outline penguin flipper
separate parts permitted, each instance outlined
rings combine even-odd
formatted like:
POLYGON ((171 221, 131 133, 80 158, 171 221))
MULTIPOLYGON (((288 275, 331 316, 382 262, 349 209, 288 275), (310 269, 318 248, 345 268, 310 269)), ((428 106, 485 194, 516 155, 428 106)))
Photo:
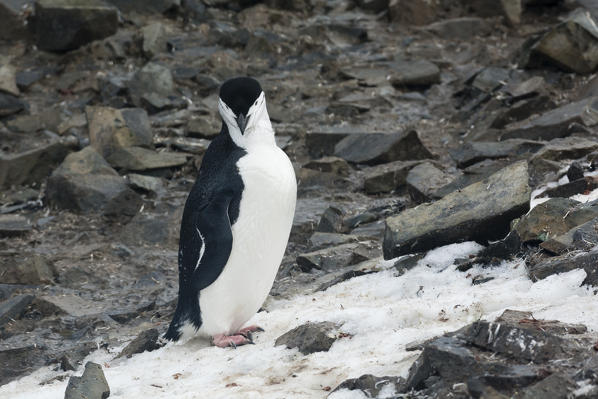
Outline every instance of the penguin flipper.
POLYGON ((230 204, 234 196, 223 193, 213 197, 209 203, 192 213, 191 217, 185 220, 182 227, 186 232, 181 231, 181 235, 179 255, 179 264, 180 272, 186 276, 186 281, 180 281, 181 284, 188 284, 187 288, 196 293, 212 284, 219 276, 227 263, 232 247, 232 233, 228 210, 230 204))

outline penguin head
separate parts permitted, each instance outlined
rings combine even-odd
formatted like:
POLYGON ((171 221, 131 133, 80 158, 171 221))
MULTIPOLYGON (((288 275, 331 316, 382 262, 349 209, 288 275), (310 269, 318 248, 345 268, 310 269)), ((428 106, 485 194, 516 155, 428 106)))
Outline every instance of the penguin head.
POLYGON ((259 83, 255 79, 248 77, 239 77, 230 79, 223 83, 220 89, 219 100, 219 112, 227 128, 229 134, 235 143, 245 149, 250 142, 259 140, 271 135, 273 141, 273 132, 266 107, 265 95, 259 83))

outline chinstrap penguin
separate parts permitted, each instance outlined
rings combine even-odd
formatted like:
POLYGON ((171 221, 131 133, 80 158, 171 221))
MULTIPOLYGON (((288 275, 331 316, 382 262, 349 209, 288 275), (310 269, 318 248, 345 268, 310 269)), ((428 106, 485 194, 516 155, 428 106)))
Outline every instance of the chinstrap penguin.
POLYGON ((274 133, 266 107, 265 95, 257 81, 251 78, 242 77, 228 80, 221 86, 218 109, 223 122, 221 132, 211 143, 204 156, 197 179, 186 201, 181 226, 178 258, 179 272, 179 293, 177 307, 165 338, 175 341, 197 335, 210 336, 217 347, 234 346, 251 343, 251 332, 260 329, 254 326, 241 328, 257 312, 269 293, 285 250, 291 229, 296 203, 296 179, 290 159, 275 143, 274 133))

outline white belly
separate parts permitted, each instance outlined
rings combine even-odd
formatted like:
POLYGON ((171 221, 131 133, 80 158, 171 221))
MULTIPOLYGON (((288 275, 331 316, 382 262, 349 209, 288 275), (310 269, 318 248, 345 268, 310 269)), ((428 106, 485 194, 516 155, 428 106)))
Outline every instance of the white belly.
POLYGON ((293 168, 286 154, 276 146, 268 145, 262 145, 252 148, 237 163, 244 185, 238 219, 232 228, 233 242, 231 254, 221 274, 213 284, 200 291, 200 304, 202 323, 199 333, 204 335, 231 334, 237 332, 259 309, 268 295, 285 251, 293 221, 296 199, 296 181, 293 168))

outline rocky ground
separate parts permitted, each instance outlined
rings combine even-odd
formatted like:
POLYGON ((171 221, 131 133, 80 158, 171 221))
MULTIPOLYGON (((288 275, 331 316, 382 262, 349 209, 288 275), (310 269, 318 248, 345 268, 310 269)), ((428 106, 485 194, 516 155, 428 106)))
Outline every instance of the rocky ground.
MULTIPOLYGON (((185 199, 208 144, 220 128, 217 106, 218 85, 231 76, 250 75, 262 82, 279 145, 292 159, 299 185, 297 211, 287 252, 268 302, 316 289, 323 290, 354 277, 376 272, 380 257, 396 259, 395 269, 405 272, 433 248, 461 241, 476 241, 487 246, 475 256, 455 262, 463 274, 478 264, 491 266, 515 256, 523 258, 532 281, 578 268, 586 270, 584 285, 598 286, 598 204, 592 194, 598 187, 598 78, 591 74, 598 69, 598 7, 590 0, 415 0, 316 0, 268 1, 173 0, 86 2, 67 0, 0 0, 0 81, 0 386, 49 364, 67 371, 82 368, 81 362, 93 349, 116 347, 138 336, 121 357, 156 348, 158 335, 165 331, 176 304, 178 227, 185 199)), ((528 313, 508 312, 493 322, 481 321, 412 348, 422 352, 406 378, 365 376, 339 385, 376 396, 381 386, 392 383, 394 392, 412 397, 597 397, 598 370, 594 333, 583 326, 535 319, 528 313)), ((290 347, 326 349, 333 324, 304 326, 280 339, 290 347)), ((97 374, 99 369, 90 362, 84 370, 97 374)), ((73 391, 87 378, 68 383, 73 391)), ((471 275, 472 285, 488 282, 471 275)))

